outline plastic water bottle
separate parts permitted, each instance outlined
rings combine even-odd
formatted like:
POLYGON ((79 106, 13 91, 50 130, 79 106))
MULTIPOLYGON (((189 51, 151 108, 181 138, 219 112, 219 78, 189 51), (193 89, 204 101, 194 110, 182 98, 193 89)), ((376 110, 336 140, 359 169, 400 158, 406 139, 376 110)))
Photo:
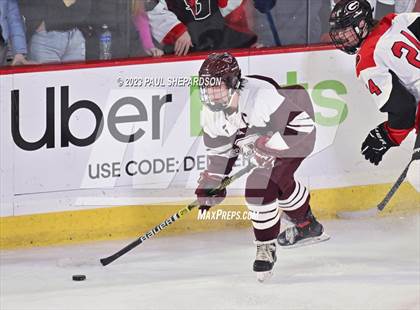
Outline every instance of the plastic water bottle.
POLYGON ((112 58, 111 46, 112 44, 112 35, 106 24, 105 23, 102 27, 102 31, 100 36, 99 45, 100 43, 99 50, 99 59, 103 60, 107 60, 112 58))

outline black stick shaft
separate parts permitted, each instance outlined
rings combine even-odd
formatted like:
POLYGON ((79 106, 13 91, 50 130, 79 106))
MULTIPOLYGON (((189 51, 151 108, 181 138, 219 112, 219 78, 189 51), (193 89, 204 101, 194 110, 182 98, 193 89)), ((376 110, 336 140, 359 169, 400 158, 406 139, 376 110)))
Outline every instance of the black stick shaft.
POLYGON ((278 32, 275 25, 273 17, 271 13, 271 11, 267 11, 269 12, 266 12, 266 16, 270 27, 270 29, 272 33, 276 46, 281 46, 281 43, 278 32))
POLYGON ((414 160, 419 160, 420 146, 420 134, 417 134, 417 136, 415 142, 413 154, 411 159, 402 173, 392 187, 384 198, 377 206, 378 210, 382 211, 389 202, 402 183, 405 179, 407 175, 409 168, 411 164, 414 160))
MULTIPOLYGON (((117 252, 108 257, 100 259, 101 265, 105 266, 111 263, 134 248, 141 244, 146 240, 152 237, 188 213, 193 209, 199 205, 198 199, 190 204, 179 211, 152 229, 117 252)), ((256 166, 250 164, 230 177, 223 180, 219 188, 213 190, 216 192, 222 190, 237 179, 252 170, 256 166)))
POLYGON ((377 207, 379 211, 382 211, 389 202, 402 183, 406 177, 408 170, 412 161, 411 160, 402 173, 392 187, 382 201, 379 203, 377 207))
POLYGON ((176 213, 167 219, 163 222, 156 226, 148 232, 132 242, 117 252, 110 256, 105 258, 100 259, 101 265, 105 266, 109 264, 139 245, 144 241, 150 238, 161 231, 163 229, 177 220, 197 206, 199 205, 197 200, 191 204, 176 213))

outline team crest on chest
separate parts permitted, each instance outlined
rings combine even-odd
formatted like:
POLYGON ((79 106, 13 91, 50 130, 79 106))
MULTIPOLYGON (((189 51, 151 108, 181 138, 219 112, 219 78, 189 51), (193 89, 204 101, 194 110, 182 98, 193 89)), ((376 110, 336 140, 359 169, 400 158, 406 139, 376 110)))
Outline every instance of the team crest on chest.
POLYGON ((184 0, 184 2, 186 6, 186 10, 190 12, 196 21, 197 20, 201 20, 205 19, 211 15, 211 0, 184 0))

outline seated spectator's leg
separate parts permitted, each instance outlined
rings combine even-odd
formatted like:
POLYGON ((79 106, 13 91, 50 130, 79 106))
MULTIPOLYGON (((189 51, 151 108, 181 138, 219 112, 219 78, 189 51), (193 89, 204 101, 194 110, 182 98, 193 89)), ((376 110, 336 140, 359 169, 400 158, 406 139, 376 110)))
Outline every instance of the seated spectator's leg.
POLYGON ((81 31, 77 29, 73 29, 75 30, 68 31, 68 44, 64 54, 63 53, 62 60, 63 62, 78 61, 84 61, 86 57, 86 48, 85 39, 81 31))
POLYGON ((61 62, 62 46, 63 45, 61 33, 54 31, 46 32, 48 31, 41 31, 35 33, 32 37, 30 41, 29 48, 29 59, 40 63, 61 62))

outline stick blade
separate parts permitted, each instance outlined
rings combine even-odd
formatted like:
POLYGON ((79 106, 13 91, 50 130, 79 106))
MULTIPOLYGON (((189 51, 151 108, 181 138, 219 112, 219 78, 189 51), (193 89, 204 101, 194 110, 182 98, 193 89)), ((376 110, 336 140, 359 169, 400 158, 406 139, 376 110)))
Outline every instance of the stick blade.
POLYGON ((100 264, 101 262, 102 266, 106 266, 115 260, 113 258, 112 256, 110 257, 108 257, 100 259, 100 264))
POLYGON ((338 218, 347 219, 356 219, 365 218, 374 217, 378 215, 379 211, 377 207, 373 208, 371 208, 367 210, 355 211, 341 211, 337 212, 337 216, 338 218))

